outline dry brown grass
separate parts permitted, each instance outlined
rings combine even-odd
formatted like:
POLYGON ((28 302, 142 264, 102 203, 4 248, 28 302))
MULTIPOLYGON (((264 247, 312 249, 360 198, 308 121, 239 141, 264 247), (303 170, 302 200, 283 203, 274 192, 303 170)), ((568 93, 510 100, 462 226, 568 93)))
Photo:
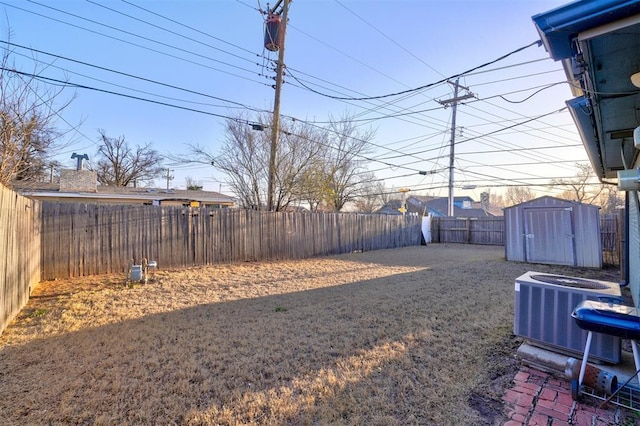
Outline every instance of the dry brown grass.
POLYGON ((462 424, 499 424, 502 420, 501 393, 513 376, 515 341, 511 335, 514 279, 529 269, 615 280, 616 273, 504 262, 503 247, 429 245, 308 260, 226 265, 180 271, 160 271, 149 284, 126 287, 123 275, 42 283, 25 309, 0 338, 0 409, 3 424, 89 423, 94 424, 347 424, 351 425, 462 424))

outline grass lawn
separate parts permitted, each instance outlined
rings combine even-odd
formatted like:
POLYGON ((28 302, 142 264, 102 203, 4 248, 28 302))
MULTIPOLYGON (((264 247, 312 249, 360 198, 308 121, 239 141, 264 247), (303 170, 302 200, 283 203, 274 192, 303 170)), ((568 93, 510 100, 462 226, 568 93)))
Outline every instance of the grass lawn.
POLYGON ((518 342, 512 335, 514 279, 529 270, 618 281, 618 271, 583 269, 505 262, 503 247, 436 244, 305 260, 224 265, 178 271, 158 271, 149 283, 126 287, 124 275, 44 282, 34 292, 28 305, 0 337, 0 423, 9 425, 74 423, 107 424, 253 424, 444 425, 503 424, 502 395, 519 366, 514 357, 518 342))

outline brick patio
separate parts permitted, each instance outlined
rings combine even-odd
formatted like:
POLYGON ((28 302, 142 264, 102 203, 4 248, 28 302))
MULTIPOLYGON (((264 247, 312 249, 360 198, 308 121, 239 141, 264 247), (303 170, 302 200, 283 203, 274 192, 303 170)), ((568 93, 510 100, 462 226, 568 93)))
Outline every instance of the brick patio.
POLYGON ((563 378, 559 379, 550 374, 525 366, 523 366, 514 378, 514 385, 504 393, 503 399, 508 419, 504 426, 528 425, 535 426, 575 425, 594 426, 616 425, 620 424, 629 425, 637 424, 632 418, 627 418, 622 424, 620 419, 625 417, 623 409, 613 405, 598 408, 600 401, 587 398, 582 402, 573 401, 569 381, 563 378))

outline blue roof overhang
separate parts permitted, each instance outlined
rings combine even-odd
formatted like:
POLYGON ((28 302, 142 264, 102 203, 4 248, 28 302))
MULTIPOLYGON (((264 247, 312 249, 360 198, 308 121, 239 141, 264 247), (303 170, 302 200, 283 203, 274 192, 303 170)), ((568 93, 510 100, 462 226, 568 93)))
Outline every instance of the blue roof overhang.
POLYGON ((633 128, 640 126, 640 90, 631 83, 630 76, 640 71, 640 0, 583 0, 570 3, 545 13, 538 14, 532 18, 546 49, 554 60, 561 61, 574 98, 567 103, 595 172, 600 179, 615 178, 618 170, 633 167, 637 154, 633 141, 633 128))

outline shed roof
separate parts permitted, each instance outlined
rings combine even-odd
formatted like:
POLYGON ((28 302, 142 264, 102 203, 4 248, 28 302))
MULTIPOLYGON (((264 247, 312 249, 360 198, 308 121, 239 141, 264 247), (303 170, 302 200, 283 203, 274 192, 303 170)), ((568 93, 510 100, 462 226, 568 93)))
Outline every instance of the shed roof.
POLYGON ((534 204, 538 205, 542 205, 548 202, 556 205, 561 204, 576 206, 582 206, 586 208, 591 208, 600 209, 600 207, 592 204, 578 202, 578 201, 564 199, 556 197, 548 196, 543 196, 535 199, 526 201, 512 206, 507 207, 503 210, 507 210, 534 204))

